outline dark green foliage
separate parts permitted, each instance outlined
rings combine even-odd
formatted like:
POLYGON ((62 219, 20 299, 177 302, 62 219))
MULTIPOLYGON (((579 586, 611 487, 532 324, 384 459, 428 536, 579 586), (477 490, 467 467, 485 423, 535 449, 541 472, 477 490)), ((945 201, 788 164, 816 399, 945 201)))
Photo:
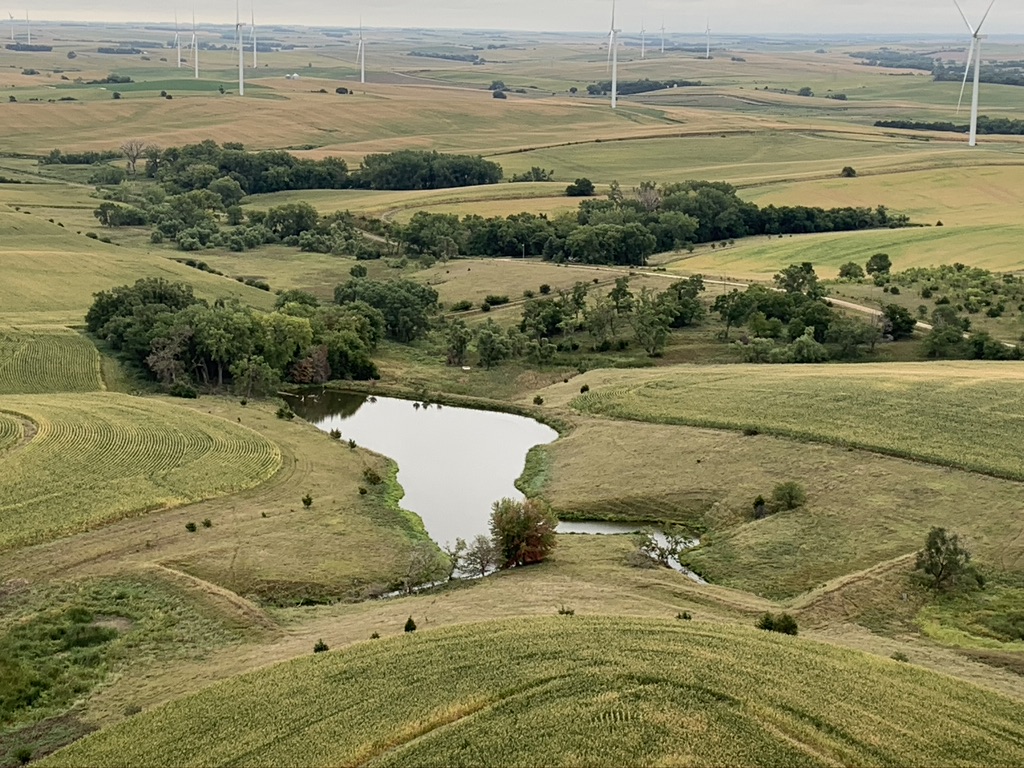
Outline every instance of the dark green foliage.
MULTIPOLYGON (((703 85, 700 81, 694 81, 675 79, 670 79, 665 81, 651 80, 646 78, 630 81, 626 80, 617 82, 617 91, 619 95, 630 95, 644 93, 671 88, 696 87, 703 85)), ((604 81, 588 85, 587 89, 589 96, 604 95, 610 93, 612 86, 611 81, 604 81)))
POLYGON ((302 499, 302 503, 304 508, 308 509, 312 506, 313 502, 313 497, 307 493, 302 499))
POLYGON ((578 178, 574 183, 569 185, 566 190, 566 195, 570 197, 591 197, 596 194, 596 190, 592 181, 586 178, 578 178))
POLYGON ((363 302, 382 314, 388 336, 398 341, 409 342, 426 332, 429 327, 431 318, 438 310, 438 294, 434 289, 408 280, 381 281, 365 279, 354 279, 336 287, 334 294, 335 302, 342 306, 355 302, 363 302))
POLYGON ((692 620, 692 616, 687 610, 682 612, 678 613, 676 617, 678 620, 682 620, 687 621, 692 620))
POLYGON ((414 620, 412 616, 410 616, 405 623, 404 630, 406 633, 415 632, 417 628, 416 622, 414 620))
MULTIPOLYGON (((938 132, 969 133, 970 125, 964 122, 959 124, 947 121, 880 120, 875 122, 876 127, 938 132)), ((984 115, 979 115, 977 125, 977 131, 979 135, 1024 135, 1024 120, 1001 117, 994 118, 984 115)), ((1024 85, 1024 80, 1019 84, 1024 85)))
POLYGON ((198 527, 195 522, 189 521, 191 522, 186 523, 185 527, 188 532, 192 533, 196 532, 198 527))
POLYGON ((321 637, 314 646, 313 650, 314 654, 323 653, 329 651, 329 647, 321 637))
POLYGON ((145 226, 148 222, 148 218, 145 212, 137 208, 118 205, 106 200, 94 211, 94 215, 103 226, 112 227, 145 226))
POLYGON ((868 274, 875 275, 887 275, 890 273, 892 266, 891 258, 885 253, 875 253, 868 261, 865 268, 868 274))
POLYGON ((411 190, 436 189, 499 183, 503 174, 501 166, 477 156, 442 154, 434 151, 412 150, 400 150, 389 154, 372 154, 364 157, 362 166, 355 175, 355 185, 372 189, 411 190))
POLYGON ((585 384, 581 386, 580 391, 581 394, 585 394, 589 392, 590 390, 590 386, 585 384))
POLYGON ((533 401, 534 405, 540 406, 543 405, 544 401, 543 397, 539 395, 538 395, 534 397, 533 401))
POLYGON ((849 279, 853 280, 860 279, 865 277, 865 271, 860 265, 853 262, 850 262, 840 267, 838 275, 840 279, 849 279))
POLYGON ((794 636, 798 634, 798 628, 797 623, 794 617, 787 613, 783 613, 776 615, 766 612, 760 618, 756 624, 757 628, 767 631, 771 631, 794 636))
POLYGON ((791 265, 775 275, 774 280, 776 287, 787 293, 800 293, 812 299, 817 299, 823 297, 824 293, 812 264, 808 262, 804 262, 798 265, 791 265))
POLYGON ((935 590, 942 590, 956 585, 959 579, 968 571, 971 555, 966 546, 962 545, 957 534, 949 534, 945 528, 933 527, 927 537, 924 549, 918 552, 915 563, 915 570, 922 571, 929 587, 935 590))
POLYGON ((542 562, 556 544, 555 530, 559 522, 548 505, 537 499, 529 499, 522 502, 506 498, 494 503, 490 522, 491 532, 503 568, 509 568, 542 562))
POLYGON ((378 472, 371 468, 368 467, 364 469, 363 474, 364 479, 371 485, 379 485, 383 483, 383 479, 378 472))
POLYGON ((276 412, 276 417, 279 419, 291 421, 295 418, 295 414, 291 409, 286 406, 280 406, 276 412))
POLYGON ((494 90, 491 96, 495 99, 505 100, 507 97, 506 93, 502 90, 494 90))
POLYGON ((773 502, 779 509, 787 511, 795 509, 802 506, 806 503, 806 493, 800 484, 793 481, 788 481, 778 485, 773 489, 772 498, 773 502))
POLYGON ((370 639, 380 639, 381 635, 376 631, 371 634, 370 639))
POLYGON ((473 307, 473 302, 466 300, 460 300, 451 305, 450 310, 453 312, 463 312, 471 310, 473 307))
POLYGON ((213 524, 212 525, 212 521, 208 518, 205 518, 201 523, 204 528, 211 528, 213 524))
POLYGON ((563 605, 559 607, 557 614, 561 616, 574 616, 575 610, 572 608, 563 605))
POLYGON ((554 170, 549 171, 540 167, 534 166, 527 172, 520 174, 516 174, 509 180, 514 183, 523 182, 548 182, 554 180, 554 170))
POLYGON ((168 394, 173 397, 184 399, 197 399, 199 395, 197 389, 186 382, 177 382, 168 389, 168 394))
POLYGON ((898 305, 892 304, 885 306, 883 313, 886 332, 895 340, 912 337, 917 322, 916 320, 908 310, 898 305))
POLYGON ((905 653, 897 651, 892 654, 890 658, 898 662, 905 663, 909 662, 909 657, 905 653))

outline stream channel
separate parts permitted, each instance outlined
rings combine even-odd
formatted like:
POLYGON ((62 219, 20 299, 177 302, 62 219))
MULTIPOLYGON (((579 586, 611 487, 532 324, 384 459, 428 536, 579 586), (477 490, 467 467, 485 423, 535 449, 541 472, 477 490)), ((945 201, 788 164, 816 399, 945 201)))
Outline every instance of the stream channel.
MULTIPOLYGON (((535 446, 554 442, 558 437, 556 430, 533 419, 499 412, 438 405, 324 389, 287 397, 294 412, 324 432, 340 431, 343 440, 354 440, 358 445, 393 459, 398 465, 398 481, 405 493, 401 506, 419 516, 432 540, 443 545, 461 537, 468 542, 478 535, 489 535, 490 506, 503 497, 524 498, 514 484, 524 469, 527 452, 535 446)), ((644 526, 625 523, 562 521, 558 527, 559 534, 622 534, 641 530, 644 526)))

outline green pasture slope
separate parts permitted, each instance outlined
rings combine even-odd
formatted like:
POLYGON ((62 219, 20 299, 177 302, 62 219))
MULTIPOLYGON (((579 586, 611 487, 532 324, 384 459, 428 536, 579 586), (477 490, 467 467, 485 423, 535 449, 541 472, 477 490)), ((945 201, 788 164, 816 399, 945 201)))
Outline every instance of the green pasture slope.
POLYGON ((689 765, 808 766, 846 764, 919 765, 1019 765, 1024 759, 1024 720, 1019 702, 920 668, 796 638, 712 624, 613 618, 551 617, 461 626, 367 643, 344 651, 309 656, 225 682, 88 737, 42 762, 48 766, 279 765, 449 766, 454 765, 689 765))
POLYGON ((102 389, 99 354, 93 344, 80 334, 61 328, 21 329, 0 329, 0 395, 69 392, 88 392, 102 389))
POLYGON ((1020 396, 1024 370, 1017 363, 954 363, 835 365, 776 365, 680 366, 649 372, 594 372, 590 392, 573 400, 574 407, 588 413, 649 422, 744 430, 851 447, 1024 481, 1024 458, 1019 451, 1019 437, 1024 427, 1024 401, 1020 396))

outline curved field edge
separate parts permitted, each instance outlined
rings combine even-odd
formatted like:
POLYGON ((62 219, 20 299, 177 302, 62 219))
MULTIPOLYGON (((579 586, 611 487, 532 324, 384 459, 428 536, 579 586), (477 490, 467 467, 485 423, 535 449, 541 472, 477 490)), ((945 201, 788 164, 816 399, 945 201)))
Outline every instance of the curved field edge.
POLYGON ((1014 765, 1024 760, 1024 720, 1019 702, 933 672, 816 642, 714 624, 594 617, 550 617, 467 625, 366 643, 338 652, 306 656, 216 685, 88 737, 40 763, 53 766, 162 765, 333 765, 574 764, 605 765, 681 763, 698 765, 950 764, 1014 765), (508 739, 508 733, 530 733, 530 738, 508 739))
POLYGON ((1015 364, 985 363, 910 363, 906 364, 794 365, 677 366, 650 372, 624 372, 583 376, 574 383, 587 383, 592 391, 571 399, 568 405, 584 413, 636 421, 743 431, 852 448, 1014 480, 1024 480, 1024 461, 1016 447, 1024 422, 1024 402, 1017 396, 1024 381, 1024 369, 1015 364))
POLYGON ((178 506, 252 488, 271 478, 281 467, 280 449, 271 441, 247 427, 159 400, 137 398, 111 393, 67 395, 0 396, 0 411, 18 415, 38 426, 32 441, 3 458, 4 485, 0 488, 0 513, 6 522, 0 536, 0 550, 46 541, 156 509, 178 506))

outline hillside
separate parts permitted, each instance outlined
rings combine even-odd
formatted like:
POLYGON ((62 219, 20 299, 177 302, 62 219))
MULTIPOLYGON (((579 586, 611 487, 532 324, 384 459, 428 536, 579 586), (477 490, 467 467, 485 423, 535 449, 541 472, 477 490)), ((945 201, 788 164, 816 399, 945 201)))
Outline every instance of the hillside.
POLYGON ((672 764, 705 765, 963 764, 1014 765, 1024 760, 1024 724, 1019 703, 932 672, 804 640, 709 624, 601 618, 558 617, 471 625, 368 643, 340 652, 307 657, 228 681, 89 737, 43 762, 52 766, 207 764, 264 765, 577 765, 672 764))

